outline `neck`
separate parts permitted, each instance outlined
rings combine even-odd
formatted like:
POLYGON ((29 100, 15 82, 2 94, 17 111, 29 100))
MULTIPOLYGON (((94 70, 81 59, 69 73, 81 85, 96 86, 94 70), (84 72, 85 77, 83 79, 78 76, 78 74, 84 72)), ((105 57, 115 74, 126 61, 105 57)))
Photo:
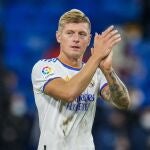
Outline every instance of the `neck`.
POLYGON ((69 66, 76 68, 81 68, 82 66, 82 58, 76 58, 70 57, 59 55, 58 58, 61 62, 69 66))

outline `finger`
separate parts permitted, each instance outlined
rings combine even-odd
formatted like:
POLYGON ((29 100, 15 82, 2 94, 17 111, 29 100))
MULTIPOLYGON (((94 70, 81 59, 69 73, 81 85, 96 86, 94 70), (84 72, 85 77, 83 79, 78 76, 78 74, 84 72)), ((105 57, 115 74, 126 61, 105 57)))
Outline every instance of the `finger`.
POLYGON ((106 49, 105 52, 105 54, 102 59, 104 59, 111 53, 112 49, 106 49))
POLYGON ((110 52, 110 53, 103 58, 103 60, 107 60, 105 59, 109 60, 112 60, 113 51, 110 52))
POLYGON ((94 45, 95 43, 95 42, 98 38, 98 33, 96 31, 94 38, 94 45))
POLYGON ((95 40, 98 36, 98 33, 96 31, 94 38, 95 40))
POLYGON ((92 56, 94 52, 94 48, 92 46, 91 51, 92 56))
POLYGON ((109 32, 113 30, 114 26, 113 25, 109 27, 103 32, 102 31, 102 36, 105 37, 109 32))
POLYGON ((113 51, 111 51, 108 56, 108 57, 112 57, 113 53, 113 51))
POLYGON ((113 52, 112 50, 107 57, 109 60, 112 60, 113 52))
POLYGON ((106 53, 106 57, 111 53, 112 49, 108 48, 110 49, 107 49, 106 53))
POLYGON ((113 30, 107 34, 104 38, 106 38, 103 40, 107 41, 111 38, 118 36, 120 36, 120 34, 118 34, 118 30, 113 30))
POLYGON ((115 39, 111 41, 110 42, 110 46, 112 47, 119 43, 121 41, 121 37, 115 39))
POLYGON ((107 40, 108 43, 112 42, 118 39, 121 39, 121 35, 117 33, 118 34, 114 34, 113 36, 108 39, 107 40))

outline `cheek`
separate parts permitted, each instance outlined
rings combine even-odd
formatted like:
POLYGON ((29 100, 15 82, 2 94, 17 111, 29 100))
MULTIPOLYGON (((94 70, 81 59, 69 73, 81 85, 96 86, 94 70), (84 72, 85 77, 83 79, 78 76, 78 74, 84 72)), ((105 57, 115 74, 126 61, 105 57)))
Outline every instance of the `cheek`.
POLYGON ((64 40, 62 41, 61 42, 61 47, 64 51, 68 51, 69 45, 68 40, 64 40))
POLYGON ((71 39, 66 38, 62 38, 61 43, 64 45, 69 45, 67 44, 71 41, 68 41, 71 39))
POLYGON ((89 42, 87 40, 86 42, 82 42, 84 43, 82 44, 84 48, 87 48, 89 46, 89 42))

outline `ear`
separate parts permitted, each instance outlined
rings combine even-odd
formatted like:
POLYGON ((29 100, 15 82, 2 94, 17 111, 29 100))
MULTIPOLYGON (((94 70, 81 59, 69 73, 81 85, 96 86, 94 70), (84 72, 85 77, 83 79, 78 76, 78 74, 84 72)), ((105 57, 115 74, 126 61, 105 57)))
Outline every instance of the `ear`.
POLYGON ((61 38, 60 37, 60 32, 58 31, 56 31, 56 38, 58 43, 60 43, 61 39, 60 41, 61 38))

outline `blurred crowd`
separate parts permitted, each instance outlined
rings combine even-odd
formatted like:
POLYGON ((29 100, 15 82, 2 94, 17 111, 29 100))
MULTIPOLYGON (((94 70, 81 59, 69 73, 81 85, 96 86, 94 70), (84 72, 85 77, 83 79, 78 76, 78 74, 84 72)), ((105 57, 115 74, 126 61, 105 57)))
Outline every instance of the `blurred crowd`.
MULTIPOLYGON (((93 133, 96 150, 150 150, 150 77, 150 20, 150 0, 82 0, 82 2, 75 0, 62 0, 58 1, 50 0, 1 0, 0 3, 0 150, 36 150, 39 134, 37 112, 34 100, 31 82, 31 71, 35 62, 42 58, 56 57, 58 53, 59 49, 55 39, 55 33, 60 15, 66 11, 75 8, 80 9, 88 15, 92 24, 92 35, 96 32, 101 32, 110 25, 115 25, 122 35, 122 42, 114 48, 114 67, 119 76, 126 84, 130 93, 131 99, 131 108, 127 111, 123 111, 115 109, 100 98, 97 100, 97 109, 93 129, 93 133)), ((83 60, 86 61, 90 54, 90 46, 83 60)))

